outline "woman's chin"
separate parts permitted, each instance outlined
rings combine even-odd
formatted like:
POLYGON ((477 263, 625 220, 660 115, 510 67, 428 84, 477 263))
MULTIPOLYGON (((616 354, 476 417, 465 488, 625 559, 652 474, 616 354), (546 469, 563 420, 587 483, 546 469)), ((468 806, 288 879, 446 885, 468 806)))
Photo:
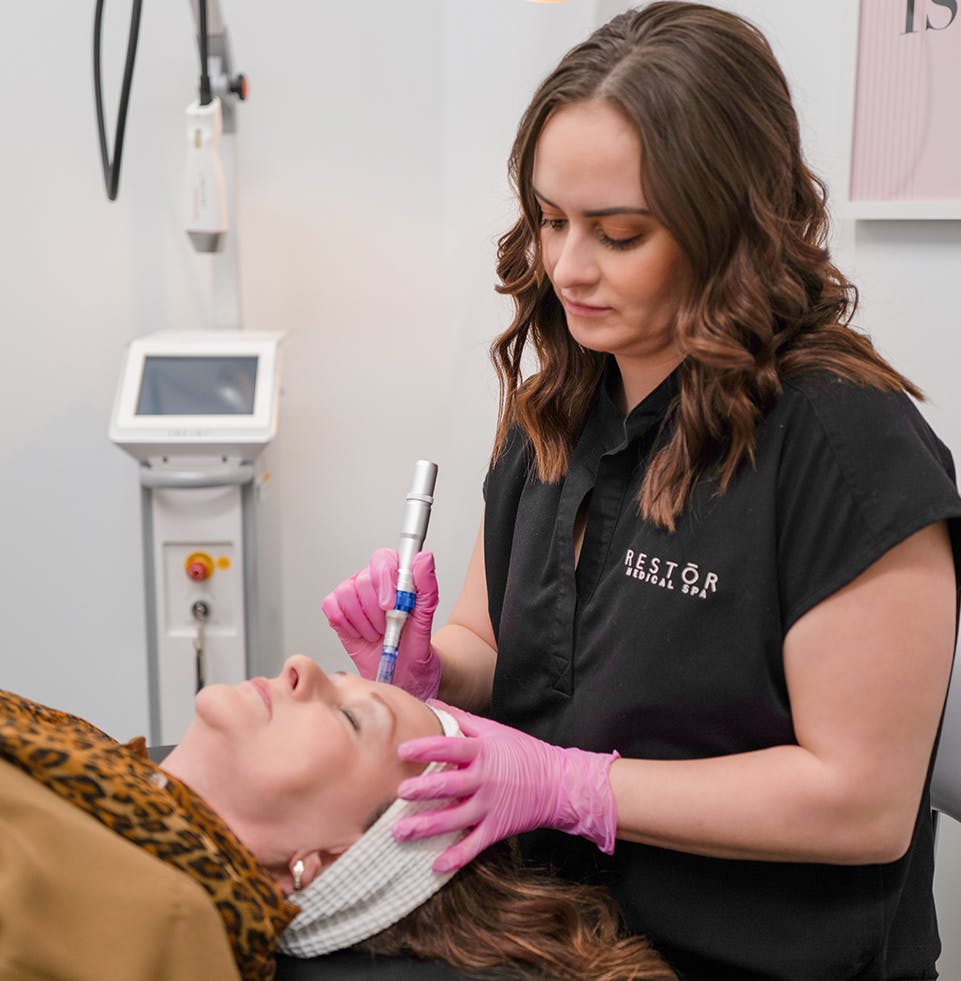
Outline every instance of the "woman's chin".
POLYGON ((195 697, 194 708, 194 718, 190 726, 195 725, 199 722, 215 728, 222 728, 232 715, 230 703, 234 701, 236 693, 234 687, 221 684, 214 684, 202 688, 195 697))

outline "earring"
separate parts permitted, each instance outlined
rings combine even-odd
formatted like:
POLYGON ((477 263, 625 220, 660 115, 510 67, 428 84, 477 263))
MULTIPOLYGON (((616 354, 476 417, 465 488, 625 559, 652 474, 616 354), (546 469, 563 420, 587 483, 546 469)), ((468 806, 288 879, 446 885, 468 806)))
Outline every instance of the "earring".
POLYGON ((304 871, 304 862, 301 860, 297 860, 294 864, 292 869, 294 886, 294 891, 299 892, 301 888, 301 882, 304 871))

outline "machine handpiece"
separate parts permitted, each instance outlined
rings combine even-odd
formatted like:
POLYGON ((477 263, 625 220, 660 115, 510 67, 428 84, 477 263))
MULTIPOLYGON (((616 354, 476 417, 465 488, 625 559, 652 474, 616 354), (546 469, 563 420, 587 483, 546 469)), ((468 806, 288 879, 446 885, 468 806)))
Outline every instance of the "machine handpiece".
POLYGON ((437 464, 424 460, 418 460, 415 464, 411 487, 407 495, 400 536, 397 588, 394 608, 386 613, 387 620, 381 657, 376 678, 380 682, 392 682, 401 635, 405 621, 415 605, 416 600, 411 569, 414 556, 421 550, 426 535, 437 472, 437 464))

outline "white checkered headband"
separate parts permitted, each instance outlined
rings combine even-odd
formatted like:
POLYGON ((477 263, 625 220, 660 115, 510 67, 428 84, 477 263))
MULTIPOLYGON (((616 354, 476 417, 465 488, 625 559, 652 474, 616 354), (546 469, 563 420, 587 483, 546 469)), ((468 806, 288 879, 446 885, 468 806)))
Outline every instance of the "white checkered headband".
MULTIPOLYGON (((363 835, 313 881, 290 898, 302 909, 280 937, 280 950, 293 956, 307 958, 346 948, 375 935, 400 920, 426 901, 453 876, 454 872, 439 874, 432 870, 434 860, 461 837, 462 832, 456 831, 408 842, 396 842, 391 830, 401 818, 444 805, 437 801, 406 801, 398 798, 363 835)), ((449 713, 431 706, 440 721, 445 736, 462 736, 459 725, 449 713)), ((430 763, 423 772, 428 773, 447 768, 448 764, 430 763)))

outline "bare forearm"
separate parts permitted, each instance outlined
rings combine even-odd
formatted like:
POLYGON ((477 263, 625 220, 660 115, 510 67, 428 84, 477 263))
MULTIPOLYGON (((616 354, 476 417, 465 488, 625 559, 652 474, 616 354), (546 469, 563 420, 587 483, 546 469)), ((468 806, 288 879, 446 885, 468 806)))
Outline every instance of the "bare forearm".
POLYGON ((896 787, 881 774, 844 775, 799 746, 781 746, 750 753, 693 761, 618 760, 611 766, 610 777, 618 812, 618 838, 722 858, 757 860, 863 864, 896 860, 908 845, 922 785, 896 787))
POLYGON ((432 644, 440 655, 443 667, 438 695, 443 701, 476 713, 485 711, 490 703, 496 652, 489 644, 468 627, 455 623, 448 623, 433 635, 432 644))

